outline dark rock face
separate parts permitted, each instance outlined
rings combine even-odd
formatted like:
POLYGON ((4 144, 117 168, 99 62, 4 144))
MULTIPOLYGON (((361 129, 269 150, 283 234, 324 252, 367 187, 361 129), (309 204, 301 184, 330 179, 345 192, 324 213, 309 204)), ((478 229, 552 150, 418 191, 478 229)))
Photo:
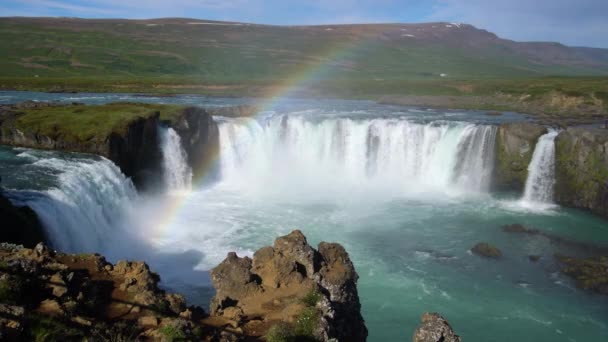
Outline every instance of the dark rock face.
POLYGON ((494 188, 501 190, 508 190, 523 191, 528 173, 527 169, 532 157, 537 142, 540 137, 548 131, 545 127, 530 123, 520 122, 518 123, 508 123, 500 125, 497 132, 496 143, 496 160, 494 180, 494 188))
POLYGON ((285 325, 293 329, 295 338, 314 338, 326 341, 334 338, 340 341, 366 341, 367 330, 360 312, 360 305, 356 285, 358 276, 348 255, 341 245, 333 243, 320 243, 317 251, 313 249, 300 231, 295 231, 277 239, 272 247, 264 247, 255 253, 253 259, 237 257, 235 253, 230 253, 226 259, 211 272, 211 277, 217 292, 211 303, 211 314, 223 318, 246 333, 256 331, 260 336, 265 335, 269 327, 285 325))
POLYGON ((502 252, 496 247, 487 243, 482 242, 475 245, 471 250, 471 252, 477 255, 488 258, 492 258, 497 259, 502 257, 502 252))
POLYGON ((413 342, 462 342, 461 338, 455 334, 448 322, 443 317, 436 313, 424 313, 421 318, 421 324, 416 330, 413 337, 413 342))
POLYGON ((556 173, 555 200, 560 204, 567 206, 585 209, 608 218, 608 130, 600 129, 568 128, 556 137, 556 173))
POLYGON ((40 223, 36 214, 32 209, 26 206, 20 207, 14 205, 4 196, 0 189, 0 216, 2 223, 2 229, 0 229, 0 241, 22 245, 29 248, 33 247, 40 242, 45 242, 46 238, 43 227, 40 223))
MULTIPOLYGON (((127 177, 131 178, 138 189, 146 189, 161 182, 162 176, 162 153, 160 143, 159 126, 166 125, 174 126, 182 141, 195 177, 200 177, 208 170, 219 149, 219 133, 218 128, 211 115, 202 109, 193 107, 186 108, 175 122, 160 122, 160 113, 156 112, 144 117, 140 117, 128 123, 125 132, 114 132, 100 142, 91 141, 69 142, 62 138, 61 132, 57 132, 56 136, 47 136, 22 132, 14 127, 14 122, 20 114, 17 110, 30 108, 34 106, 42 108, 54 105, 46 103, 24 103, 17 105, 0 107, 0 143, 15 146, 97 154, 113 161, 127 177)), ((231 109, 225 109, 228 113, 231 109)))
POLYGON ((107 138, 108 152, 107 157, 120 167, 121 170, 126 176, 131 177, 137 188, 142 189, 158 183, 162 176, 162 155, 159 142, 159 138, 158 125, 160 113, 156 113, 148 118, 139 118, 130 124, 125 135, 114 133, 107 138))
POLYGON ((209 112, 203 109, 194 107, 186 108, 181 117, 173 126, 177 133, 179 134, 190 165, 192 169, 194 179, 199 179, 205 176, 215 158, 219 153, 219 129, 212 116, 209 112))

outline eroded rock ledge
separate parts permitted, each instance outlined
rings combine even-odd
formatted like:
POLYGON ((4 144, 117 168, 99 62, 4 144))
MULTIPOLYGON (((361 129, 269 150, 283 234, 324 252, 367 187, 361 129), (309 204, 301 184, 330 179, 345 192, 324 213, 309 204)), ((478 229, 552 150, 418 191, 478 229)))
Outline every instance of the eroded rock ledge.
POLYGON ((277 239, 272 247, 266 247, 257 251, 251 259, 247 257, 240 258, 234 253, 230 253, 226 259, 211 272, 212 280, 217 292, 211 303, 211 314, 225 319, 235 326, 241 327, 246 335, 264 334, 264 330, 297 338, 310 338, 323 341, 334 339, 341 341, 366 341, 367 330, 360 312, 360 305, 356 285, 358 276, 345 249, 339 244, 321 242, 316 250, 311 247, 302 233, 298 230, 277 239))
POLYGON ((48 340, 115 340, 120 336, 122 340, 155 341, 256 341, 265 339, 269 341, 366 341, 367 331, 361 314, 356 285, 358 276, 347 253, 340 244, 320 242, 317 250, 313 249, 299 230, 276 240, 273 247, 265 247, 256 252, 252 259, 231 254, 210 273, 218 294, 212 300, 210 315, 198 307, 188 307, 182 295, 166 293, 157 286, 160 279, 145 263, 121 261, 113 265, 97 254, 70 255, 56 252, 41 244, 31 249, 8 244, 0 244, 0 340, 16 341, 35 340, 42 335, 48 340))

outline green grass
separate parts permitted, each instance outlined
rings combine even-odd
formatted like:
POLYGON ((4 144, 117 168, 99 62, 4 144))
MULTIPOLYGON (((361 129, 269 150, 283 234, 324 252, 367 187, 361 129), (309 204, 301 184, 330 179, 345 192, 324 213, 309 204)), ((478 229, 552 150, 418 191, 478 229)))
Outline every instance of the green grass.
POLYGON ((56 137, 60 135, 67 141, 104 141, 112 132, 124 133, 129 123, 138 118, 148 117, 156 112, 161 112, 161 120, 173 120, 186 107, 180 106, 136 103, 115 103, 106 105, 88 106, 66 106, 48 107, 26 110, 16 121, 15 126, 22 131, 33 132, 51 137, 56 137))
POLYGON ((167 325, 159 329, 160 332, 168 342, 182 341, 186 340, 186 336, 183 331, 172 325, 167 325))

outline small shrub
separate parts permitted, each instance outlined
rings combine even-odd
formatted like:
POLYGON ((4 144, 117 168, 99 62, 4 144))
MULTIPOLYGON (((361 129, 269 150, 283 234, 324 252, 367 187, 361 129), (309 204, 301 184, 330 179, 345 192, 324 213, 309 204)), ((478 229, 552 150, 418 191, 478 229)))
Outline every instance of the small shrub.
POLYGON ((24 280, 20 277, 7 277, 7 278, 0 280, 0 303, 11 304, 16 305, 21 303, 23 295, 23 290, 25 287, 24 280))
POLYGON ((64 341, 82 341, 84 337, 84 333, 81 331, 68 325, 57 319, 51 317, 35 316, 30 316, 28 319, 28 325, 26 329, 26 339, 24 340, 39 342, 64 341))
POLYGON ((316 289, 315 289, 313 290, 312 290, 308 293, 306 295, 302 300, 302 301, 306 306, 310 307, 314 307, 322 298, 323 297, 321 293, 316 289))
POLYGON ((161 328, 160 328, 159 332, 164 336, 166 340, 171 342, 176 341, 182 341, 186 340, 186 336, 183 331, 176 327, 172 325, 167 325, 161 328))
POLYGON ((279 322, 270 328, 265 336, 267 342, 292 342, 296 341, 296 335, 292 326, 285 322, 279 322))
POLYGON ((319 313, 316 308, 312 307, 308 307, 301 312, 298 317, 296 321, 295 328, 295 332, 298 337, 314 337, 314 335, 319 323, 319 313))

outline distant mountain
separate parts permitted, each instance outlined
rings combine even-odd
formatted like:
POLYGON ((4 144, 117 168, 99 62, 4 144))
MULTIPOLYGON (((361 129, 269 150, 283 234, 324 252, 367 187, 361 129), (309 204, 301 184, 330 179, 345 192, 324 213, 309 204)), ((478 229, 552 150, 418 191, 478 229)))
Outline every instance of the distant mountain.
POLYGON ((166 76, 196 78, 211 81, 260 81, 281 79, 295 75, 311 78, 322 76, 343 79, 387 80, 451 77, 464 79, 534 77, 550 75, 577 76, 608 75, 608 49, 570 47, 556 43, 534 42, 518 42, 502 39, 491 33, 466 24, 446 23, 293 26, 274 26, 175 18, 144 20, 53 18, 0 18, 0 76, 7 77, 45 76, 64 77, 102 76, 107 77, 151 77, 166 76))

